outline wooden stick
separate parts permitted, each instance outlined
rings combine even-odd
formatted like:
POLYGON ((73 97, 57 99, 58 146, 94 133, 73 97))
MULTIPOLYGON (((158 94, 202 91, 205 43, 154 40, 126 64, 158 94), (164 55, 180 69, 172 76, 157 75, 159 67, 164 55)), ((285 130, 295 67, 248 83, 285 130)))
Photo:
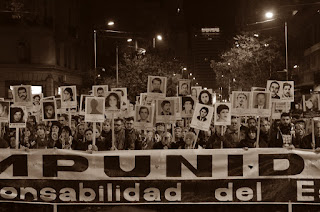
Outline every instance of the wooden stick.
MULTIPOLYGON (((221 128, 221 137, 224 136, 224 127, 226 127, 222 125, 221 128)), ((221 140, 220 148, 223 149, 223 140, 221 140)))
POLYGON ((196 145, 199 134, 200 130, 199 129, 195 129, 196 135, 196 136, 193 142, 193 149, 195 149, 195 145, 196 145))
POLYGON ((240 135, 241 121, 241 116, 239 116, 237 120, 238 128, 238 139, 240 142, 240 135))
POLYGON ((92 141, 92 145, 96 145, 96 122, 93 122, 93 134, 92 141))
POLYGON ((69 118, 68 123, 71 130, 71 117, 72 119, 71 112, 71 108, 68 108, 68 120, 69 118))
POLYGON ((112 126, 112 148, 115 149, 115 138, 114 123, 114 112, 112 112, 112 116, 111 120, 112 126))
POLYGON ((16 128, 16 141, 15 145, 16 143, 15 149, 18 149, 19 145, 19 128, 16 128))
POLYGON ((312 117, 312 146, 313 150, 316 149, 315 145, 316 147, 315 138, 315 131, 314 124, 314 120, 312 117))
POLYGON ((260 144, 259 146, 260 131, 260 128, 261 118, 262 117, 258 116, 258 124, 257 131, 256 144, 256 148, 259 148, 260 144))

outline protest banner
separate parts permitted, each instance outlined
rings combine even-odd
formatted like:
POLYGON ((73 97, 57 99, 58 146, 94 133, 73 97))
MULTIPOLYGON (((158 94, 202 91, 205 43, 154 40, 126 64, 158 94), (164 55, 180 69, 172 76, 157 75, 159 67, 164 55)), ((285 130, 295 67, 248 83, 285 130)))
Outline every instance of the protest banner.
POLYGON ((157 150, 150 151, 144 150, 137 152, 127 151, 121 152, 98 152, 94 154, 62 150, 46 150, 30 150, 30 154, 23 154, 18 150, 1 150, 1 164, 5 165, 0 174, 0 201, 11 201, 56 204, 73 204, 77 203, 94 204, 120 204, 142 203, 146 204, 165 203, 225 203, 286 203, 290 202, 301 203, 320 203, 319 192, 319 167, 314 165, 318 160, 318 155, 311 151, 289 150, 274 148, 270 149, 259 148, 246 151, 241 149, 215 150, 173 150, 169 151, 157 150), (7 168, 12 165, 13 169, 7 168))
POLYGON ((201 130, 206 131, 208 131, 210 127, 211 121, 213 116, 214 108, 211 106, 206 105, 197 103, 195 107, 195 108, 190 126, 190 127, 201 130))

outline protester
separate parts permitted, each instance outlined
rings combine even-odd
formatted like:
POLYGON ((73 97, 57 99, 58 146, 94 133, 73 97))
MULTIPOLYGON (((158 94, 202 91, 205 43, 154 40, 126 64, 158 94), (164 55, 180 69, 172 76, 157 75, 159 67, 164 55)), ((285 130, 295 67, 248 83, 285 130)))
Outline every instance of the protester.
POLYGON ((293 130, 293 125, 291 122, 291 118, 289 113, 282 113, 281 116, 280 123, 279 127, 278 127, 271 132, 269 147, 287 147, 291 145, 292 145, 292 135, 294 131, 293 130))
POLYGON ((315 149, 319 150, 320 146, 320 121, 315 121, 314 125, 314 137, 311 132, 310 134, 309 134, 302 139, 301 148, 306 149, 315 149), (313 140, 314 138, 314 142, 313 144, 313 140))
POLYGON ((126 150, 130 150, 141 149, 141 143, 139 139, 139 134, 134 128, 134 118, 132 117, 130 117, 125 119, 125 140, 124 149, 126 150))

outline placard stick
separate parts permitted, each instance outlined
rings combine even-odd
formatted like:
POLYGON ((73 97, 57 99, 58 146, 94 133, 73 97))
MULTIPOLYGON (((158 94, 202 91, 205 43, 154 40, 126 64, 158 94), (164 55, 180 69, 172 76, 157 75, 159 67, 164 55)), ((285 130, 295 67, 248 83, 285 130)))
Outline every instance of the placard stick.
POLYGON ((115 151, 115 138, 114 123, 114 113, 112 110, 112 116, 111 120, 112 126, 112 147, 115 151))
POLYGON ((196 135, 196 136, 193 142, 193 148, 191 149, 195 149, 195 145, 196 145, 199 134, 200 130, 199 129, 195 129, 196 135))
POLYGON ((175 124, 171 124, 172 132, 172 138, 173 140, 171 141, 175 142, 175 124))
POLYGON ((238 129, 238 139, 240 142, 240 136, 241 122, 241 116, 239 116, 237 120, 238 127, 237 125, 238 129))
MULTIPOLYGON (((221 128, 221 137, 224 136, 224 127, 226 126, 222 125, 221 128)), ((220 146, 222 150, 223 148, 223 140, 221 140, 221 146, 220 146)))
POLYGON ((315 140, 315 133, 314 124, 314 120, 312 117, 312 145, 313 151, 316 147, 314 146, 316 145, 315 140))
POLYGON ((19 128, 16 128, 16 139, 15 146, 16 144, 15 149, 18 149, 19 145, 19 128))
POLYGON ((260 128, 261 118, 262 117, 258 116, 258 122, 257 126, 258 124, 257 131, 256 146, 256 148, 259 148, 260 144, 259 146, 260 132, 260 128))
POLYGON ((71 127, 71 108, 68 108, 68 122, 70 129, 71 127))
POLYGON ((93 122, 93 132, 92 145, 96 145, 96 122, 93 122))

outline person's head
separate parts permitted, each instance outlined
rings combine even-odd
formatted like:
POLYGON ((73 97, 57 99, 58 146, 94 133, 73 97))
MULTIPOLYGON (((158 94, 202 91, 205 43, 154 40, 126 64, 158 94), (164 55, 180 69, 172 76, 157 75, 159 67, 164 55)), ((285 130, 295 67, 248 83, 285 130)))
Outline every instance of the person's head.
POLYGON ((160 136, 161 135, 165 132, 165 127, 163 123, 157 123, 156 126, 156 130, 160 136))
POLYGON ((114 122, 114 129, 117 133, 118 132, 122 129, 123 125, 123 120, 119 118, 120 119, 115 119, 114 122))
POLYGON ((69 136, 71 136, 71 131, 70 127, 66 126, 65 126, 63 127, 62 128, 61 133, 61 137, 64 139, 69 139, 69 136))
POLYGON ((280 84, 278 82, 274 81, 272 82, 271 83, 269 89, 272 95, 272 96, 276 96, 278 93, 280 88, 280 84))
POLYGON ((172 140, 172 135, 168 132, 164 133, 164 136, 163 136, 161 141, 164 146, 166 146, 170 145, 170 144, 172 140))
POLYGON ((229 112, 229 108, 228 106, 224 104, 220 104, 217 108, 217 116, 222 119, 227 120, 229 112))
POLYGON ((124 96, 125 93, 124 92, 122 89, 116 89, 115 91, 122 93, 121 94, 121 96, 124 96))
POLYGON ((264 132, 262 133, 267 134, 269 132, 270 128, 270 122, 268 120, 264 119, 263 119, 260 124, 260 128, 261 132, 264 132))
POLYGON ((152 89, 155 90, 160 90, 162 81, 160 78, 157 77, 153 79, 152 82, 152 89))
POLYGON ((12 108, 11 114, 13 122, 21 122, 23 121, 24 113, 23 109, 18 107, 16 108, 12 108))
POLYGON ((60 133, 61 125, 59 122, 55 121, 53 121, 51 127, 50 126, 50 131, 58 134, 60 133))
POLYGON ((209 113, 209 109, 206 107, 202 107, 200 110, 200 116, 201 118, 205 118, 208 114, 209 113))
POLYGON ((197 89, 196 88, 192 88, 191 91, 191 96, 196 97, 197 97, 197 89))
POLYGON ((40 95, 34 95, 33 98, 33 102, 38 103, 39 103, 41 98, 40 95))
POLYGON ((284 83, 283 84, 283 92, 284 96, 290 96, 290 93, 292 85, 286 82, 284 83))
POLYGON ((3 114, 3 116, 9 113, 9 109, 8 106, 9 108, 9 103, 7 102, 0 102, 0 116, 2 116, 3 114))
POLYGON ((129 117, 125 119, 125 128, 128 130, 132 130, 134 127, 134 117, 129 117))
POLYGON ((182 103, 183 107, 183 110, 189 111, 193 109, 194 104, 194 100, 190 97, 184 97, 182 98, 183 104, 182 103))
POLYGON ((305 128, 306 126, 304 121, 302 120, 300 120, 296 122, 295 125, 295 135, 301 137, 303 137, 305 133, 305 128))
POLYGON ((103 131, 108 132, 111 130, 111 125, 110 120, 106 120, 103 122, 102 129, 103 131))
POLYGON ((182 128, 180 127, 175 127, 175 137, 177 138, 181 138, 182 136, 182 128))
POLYGON ((68 115, 66 114, 61 114, 58 119, 58 120, 61 125, 61 126, 65 126, 68 125, 68 115))
POLYGON ((27 91, 25 87, 19 87, 18 90, 18 97, 22 100, 26 100, 27 98, 27 91))
POLYGON ((86 128, 85 124, 81 123, 77 126, 77 130, 78 134, 82 135, 83 137, 86 128))
POLYGON ((208 105, 212 104, 212 97, 211 93, 207 90, 202 90, 199 95, 199 103, 208 105))
POLYGON ((256 127, 250 127, 248 130, 247 134, 248 138, 252 140, 255 139, 256 139, 257 134, 257 130, 256 127))
POLYGON ((27 119, 27 123, 32 126, 34 126, 32 127, 36 126, 37 122, 36 124, 36 117, 32 115, 31 116, 29 115, 27 119))
POLYGON ((176 121, 176 126, 183 128, 184 126, 184 120, 182 119, 176 121))
POLYGON ((249 128, 256 127, 257 123, 255 118, 251 117, 247 120, 248 129, 249 128))
POLYGON ((92 129, 88 128, 90 129, 86 129, 84 134, 86 142, 87 141, 92 141, 93 136, 93 132, 92 129))
POLYGON ((245 139, 246 135, 247 135, 248 128, 244 126, 241 126, 240 129, 240 140, 245 139))
POLYGON ((291 118, 289 113, 284 112, 284 113, 281 114, 281 124, 284 126, 289 126, 291 123, 291 118))
POLYGON ((243 93, 239 93, 237 96, 237 102, 242 105, 244 105, 247 100, 247 96, 243 93))
POLYGON ((64 96, 64 101, 71 101, 73 98, 73 93, 72 88, 68 87, 66 88, 65 88, 63 92, 64 96))
POLYGON ((149 109, 147 107, 141 106, 143 107, 140 107, 139 111, 140 119, 143 120, 147 120, 149 115, 149 109))
POLYGON ((183 93, 188 93, 188 87, 189 87, 187 83, 182 83, 181 86, 181 92, 179 93, 185 94, 183 93))
POLYGON ((107 96, 106 101, 106 107, 118 107, 116 108, 120 109, 120 100, 119 96, 115 93, 111 93, 107 96))
POLYGON ((55 118, 54 103, 52 102, 44 102, 43 104, 45 116, 46 119, 51 119, 55 118))
POLYGON ((258 106, 264 106, 266 102, 266 100, 265 93, 258 93, 256 96, 256 101, 258 106))
POLYGON ((104 95, 104 91, 103 87, 98 87, 97 90, 97 96, 99 97, 103 97, 104 95))
POLYGON ((230 130, 233 131, 237 131, 238 125, 238 121, 236 117, 232 116, 231 119, 231 125, 229 127, 230 130))
POLYGON ((186 145, 188 146, 192 145, 192 144, 195 140, 196 137, 194 133, 192 132, 187 132, 186 134, 185 132, 184 140, 186 145))
POLYGON ((170 101, 166 100, 164 100, 163 102, 162 100, 161 107, 164 112, 170 112, 171 108, 171 104, 170 101))
POLYGON ((315 137, 320 138, 320 121, 316 121, 315 124, 315 137))

